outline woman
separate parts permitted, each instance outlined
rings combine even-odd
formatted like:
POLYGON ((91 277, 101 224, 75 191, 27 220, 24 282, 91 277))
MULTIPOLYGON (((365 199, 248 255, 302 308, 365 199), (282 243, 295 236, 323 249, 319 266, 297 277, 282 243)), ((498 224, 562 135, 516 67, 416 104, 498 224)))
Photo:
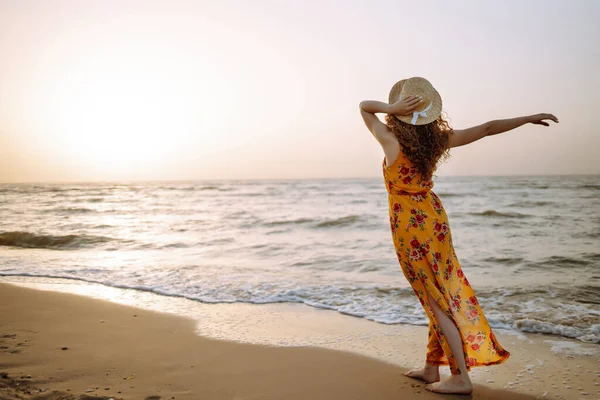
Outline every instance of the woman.
POLYGON ((388 193, 390 222, 394 246, 402 270, 420 301, 429 319, 429 340, 425 366, 421 369, 409 371, 405 375, 430 383, 426 388, 431 391, 440 393, 471 394, 472 386, 468 373, 471 367, 503 363, 510 355, 497 341, 460 266, 454 250, 447 216, 440 200, 431 190, 433 186, 432 176, 439 161, 446 157, 450 148, 469 144, 482 138, 511 130, 528 123, 549 126, 545 120, 559 121, 552 114, 541 114, 511 119, 491 121, 465 130, 452 130, 442 115, 442 101, 438 93, 426 79, 415 77, 396 83, 389 94, 389 104, 377 101, 364 101, 360 103, 361 114, 365 123, 384 150, 383 172, 388 193), (440 382, 439 365, 449 365, 452 375, 440 382), (375 113, 387 113, 385 125, 375 113))

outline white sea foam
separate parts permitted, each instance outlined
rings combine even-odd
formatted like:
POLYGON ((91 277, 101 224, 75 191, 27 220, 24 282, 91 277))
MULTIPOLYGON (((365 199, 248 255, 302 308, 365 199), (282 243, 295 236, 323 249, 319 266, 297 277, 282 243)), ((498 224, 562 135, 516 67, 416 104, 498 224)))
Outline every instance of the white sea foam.
POLYGON ((554 340, 546 340, 543 342, 551 345, 551 350, 554 354, 581 355, 595 356, 600 354, 600 349, 598 346, 586 345, 575 342, 568 341, 554 340))

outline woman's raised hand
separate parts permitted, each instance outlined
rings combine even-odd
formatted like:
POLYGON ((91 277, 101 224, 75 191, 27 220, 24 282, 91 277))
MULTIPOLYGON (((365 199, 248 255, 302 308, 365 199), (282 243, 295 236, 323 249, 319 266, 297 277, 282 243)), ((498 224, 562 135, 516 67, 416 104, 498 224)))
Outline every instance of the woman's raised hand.
POLYGON ((393 115, 405 116, 411 114, 416 108, 423 100, 422 100, 421 96, 409 96, 405 98, 400 100, 389 106, 389 113, 393 115))
POLYGON ((530 116, 530 122, 533 124, 537 124, 545 126, 549 126, 549 123, 544 121, 547 120, 551 120, 556 123, 558 123, 559 122, 557 118, 552 114, 538 114, 530 116))

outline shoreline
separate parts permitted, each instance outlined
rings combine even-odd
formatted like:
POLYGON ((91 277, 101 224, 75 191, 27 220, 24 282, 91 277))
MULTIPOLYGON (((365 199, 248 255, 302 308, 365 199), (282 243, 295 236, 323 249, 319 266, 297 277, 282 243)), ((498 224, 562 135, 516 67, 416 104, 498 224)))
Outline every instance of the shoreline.
MULTIPOLYGON (((275 306, 275 311, 282 307, 290 307, 305 306, 317 311, 321 310, 337 312, 341 315, 364 319, 377 325, 385 325, 389 326, 402 325, 421 327, 428 326, 425 320, 421 323, 381 321, 359 313, 347 313, 339 309, 326 307, 321 305, 299 301, 259 302, 246 302, 242 301, 222 302, 205 301, 177 294, 164 293, 148 288, 123 286, 69 277, 47 276, 42 276, 23 274, 9 275, 0 274, 0 283, 6 283, 19 285, 36 289, 78 294, 94 298, 145 309, 179 315, 198 320, 198 312, 211 310, 212 306, 227 307, 234 304, 239 307, 250 307, 257 306, 266 307, 275 306)), ((533 330, 527 329, 521 329, 517 326, 510 326, 503 322, 500 327, 492 322, 491 326, 494 332, 504 332, 511 335, 536 335, 541 334, 560 339, 574 340, 579 343, 600 345, 595 336, 592 340, 583 335, 574 335, 570 325, 560 325, 546 326, 543 321, 533 320, 526 320, 525 328, 533 324, 533 330)), ((484 308, 486 314, 490 312, 490 308, 484 308)), ((232 340, 239 341, 244 339, 232 338, 232 340)), ((410 311, 404 315, 413 315, 410 311)))
MULTIPOLYGON (((116 365, 127 365, 136 370, 152 369, 146 376, 155 376, 138 386, 111 395, 129 399, 152 395, 152 390, 164 398, 236 398, 231 396, 195 397, 203 389, 192 385, 185 389, 181 380, 190 379, 189 373, 180 366, 182 360, 200 356, 208 348, 220 348, 226 359, 239 359, 238 351, 251 352, 253 357, 241 363, 247 368, 234 374, 239 366, 229 366, 220 371, 234 381, 215 379, 212 383, 217 391, 231 386, 250 391, 259 397, 240 398, 352 398, 354 392, 374 398, 393 398, 440 398, 423 390, 424 385, 400 374, 424 361, 427 327, 404 325, 385 325, 327 310, 314 309, 302 304, 202 304, 186 300, 109 288, 109 297, 119 291, 121 297, 110 302, 57 292, 56 284, 47 284, 46 291, 16 286, 12 284, 0 283, 1 336, 19 335, 14 338, 2 338, 4 348, 0 353, 0 372, 8 372, 10 376, 46 376, 49 368, 57 368, 36 343, 57 329, 67 336, 76 333, 86 339, 76 339, 87 356, 101 363, 86 367, 87 373, 80 377, 58 378, 59 373, 46 383, 51 389, 98 393, 90 379, 98 379, 116 365), (294 365, 311 365, 310 369, 296 373, 304 384, 299 388, 288 382, 282 388, 279 373, 256 361, 257 357, 272 362, 290 362, 294 365), (138 294, 154 297, 156 312, 116 304, 132 304, 138 294), (135 313, 151 323, 142 328, 153 333, 142 339, 130 336, 139 332, 140 318, 131 316, 135 313), (156 377, 165 376, 166 371, 177 390, 156 387, 156 377), (259 368, 266 383, 258 387, 244 379, 257 373, 253 368, 259 368), (321 393, 290 392, 290 387, 307 391, 313 379, 319 382, 321 393), (313 377, 316 360, 335 363, 313 377), (193 343, 194 355, 182 350, 182 342, 193 343), (346 373, 345 387, 335 386, 343 369, 346 373), (374 379, 385 379, 376 385, 360 385, 362 378, 370 382, 374 379), (120 340, 106 342, 101 333, 119 336, 120 340), (105 358, 94 342, 103 347, 112 357, 105 358), (60 316, 50 305, 57 304, 64 310, 60 316), (38 319, 52 313, 55 319, 44 322, 38 319), (118 332, 103 332, 110 326, 119 326, 118 332), (152 351, 140 354, 133 344, 152 351), (196 318, 189 312, 190 303, 194 303, 196 318), (174 311, 181 315, 181 310, 187 311, 187 318, 173 315, 174 311), (157 350, 147 342, 159 342, 161 350, 157 350), (158 329, 167 324, 174 326, 175 330, 158 329), (105 312, 103 319, 92 313, 97 311, 105 312), (13 341, 36 344, 17 346, 13 341), (380 378, 370 376, 375 371, 381 372, 380 378), (93 319, 83 324, 80 318, 93 319), (348 385, 354 390, 350 393, 345 391, 348 385)), ((598 398, 600 370, 599 347, 560 337, 538 334, 512 334, 496 330, 500 342, 513 354, 507 363, 499 366, 474 368, 471 375, 476 388, 473 398, 580 398, 598 398)), ((120 387, 128 376, 124 370, 107 388, 120 387)), ((195 366, 201 376, 215 374, 211 365, 195 366)), ((62 371, 75 361, 60 357, 62 371)), ((89 360, 77 359, 76 365, 89 364, 89 360)), ((1 388, 0 394, 7 395, 9 388, 1 388)), ((89 285, 79 285, 81 290, 90 290, 89 285)), ((69 350, 57 354, 70 355, 69 350)), ((441 374, 448 373, 445 366, 441 374)))

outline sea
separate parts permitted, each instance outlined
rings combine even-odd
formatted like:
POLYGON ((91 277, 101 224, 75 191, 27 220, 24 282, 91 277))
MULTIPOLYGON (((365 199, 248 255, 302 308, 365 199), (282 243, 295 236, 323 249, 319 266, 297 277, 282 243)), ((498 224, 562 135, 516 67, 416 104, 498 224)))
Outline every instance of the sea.
MULTIPOLYGON (((49 281, 64 279, 185 298, 202 303, 302 303, 311 307, 328 309, 383 324, 427 325, 427 318, 399 268, 390 233, 386 191, 382 178, 358 179, 171 182, 124 182, 33 184, 0 184, 0 276, 49 281)), ((600 175, 574 176, 436 177, 434 191, 441 199, 448 215, 457 256, 493 329, 552 334, 600 344, 600 175)))

